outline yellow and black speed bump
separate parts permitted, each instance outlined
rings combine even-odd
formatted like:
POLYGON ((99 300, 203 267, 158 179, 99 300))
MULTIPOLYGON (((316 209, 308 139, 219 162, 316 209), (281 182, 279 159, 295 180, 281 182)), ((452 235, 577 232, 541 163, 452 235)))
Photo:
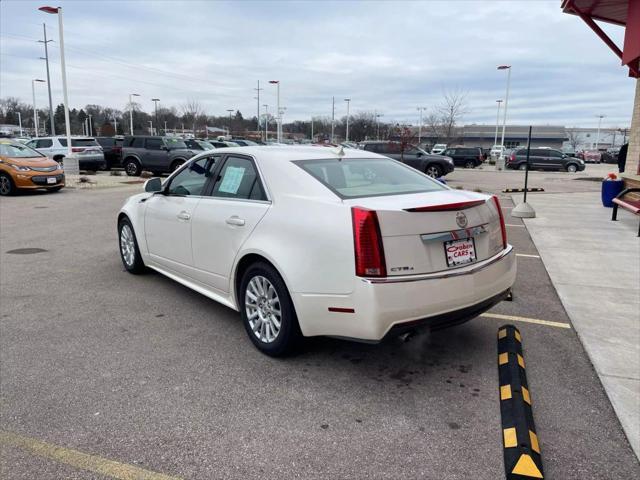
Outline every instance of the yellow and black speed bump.
POLYGON ((505 472, 507 480, 520 480, 536 478, 544 479, 540 447, 534 424, 530 392, 526 377, 524 358, 522 348, 522 338, 518 329, 511 325, 504 325, 498 331, 498 364, 500 388, 500 401, 503 435, 505 472))
MULTIPOLYGON (((525 189, 521 188, 506 188, 501 191, 504 193, 521 193, 525 192, 525 189)), ((527 188, 526 191, 529 192, 545 192, 544 188, 538 187, 534 187, 532 188, 527 188)))

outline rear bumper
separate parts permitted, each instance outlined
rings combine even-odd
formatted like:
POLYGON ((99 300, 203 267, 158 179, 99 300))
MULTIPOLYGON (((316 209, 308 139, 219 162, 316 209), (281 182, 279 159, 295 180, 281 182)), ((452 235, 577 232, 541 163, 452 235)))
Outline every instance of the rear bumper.
POLYGON ((469 320, 501 301, 515 282, 516 262, 512 247, 510 246, 496 256, 473 265, 430 274, 376 279, 356 278, 354 291, 347 295, 292 294, 302 331, 305 336, 324 335, 343 337, 376 343, 387 337, 418 326, 441 328, 469 320), (329 307, 347 310, 330 312, 329 307))
POLYGON ((104 155, 93 155, 84 157, 79 155, 77 158, 79 163, 79 168, 83 170, 97 170, 105 168, 106 166, 104 155))

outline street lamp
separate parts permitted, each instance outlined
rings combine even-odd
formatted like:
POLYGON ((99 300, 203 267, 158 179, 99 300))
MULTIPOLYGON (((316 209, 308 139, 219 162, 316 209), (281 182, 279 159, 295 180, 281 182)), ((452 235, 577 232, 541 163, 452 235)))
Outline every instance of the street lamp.
POLYGON ((497 67, 497 70, 508 70, 506 91, 504 112, 503 113, 503 124, 501 142, 502 147, 500 157, 502 160, 504 157, 504 143, 506 126, 506 122, 508 105, 510 84, 511 72, 511 65, 501 65, 497 67))
POLYGON ((228 128, 229 132, 229 136, 231 136, 231 129, 232 115, 233 109, 228 109, 225 111, 229 112, 229 126, 228 128))
POLYGON ((350 103, 351 99, 349 98, 347 98, 343 100, 346 102, 347 102, 347 110, 346 127, 345 142, 348 142, 349 140, 349 117, 350 103))
POLYGON ((90 114, 88 114, 88 126, 89 136, 93 136, 92 119, 92 115, 90 114))
POLYGON ((21 114, 18 110, 18 112, 16 112, 18 116, 19 122, 20 137, 23 137, 23 132, 22 125, 21 114))
POLYGON ((33 118, 35 130, 35 135, 36 139, 38 136, 38 119, 36 103, 35 92, 35 83, 37 82, 46 83, 44 80, 40 79, 32 79, 32 85, 33 107, 33 118))
POLYGON ((501 99, 497 100, 496 99, 497 107, 496 128, 495 133, 494 142, 493 146, 497 145, 498 132, 499 126, 499 119, 501 104, 504 101, 501 99))
POLYGON ((383 116, 384 116, 384 114, 380 114, 376 112, 375 111, 376 123, 376 139, 379 140, 380 140, 379 129, 379 118, 383 116))
MULTIPOLYGON (((150 99, 154 102, 155 108, 155 117, 156 127, 157 129, 159 124, 158 119, 158 107, 157 109, 158 102, 161 100, 158 98, 152 98, 154 99, 150 99)), ((165 127, 165 132, 166 130, 166 125, 165 127)))
MULTIPOLYGON (((61 7, 56 7, 44 6, 39 8, 40 11, 50 14, 58 14, 58 22, 60 53, 61 70, 63 89, 63 93, 65 116, 65 121, 67 144, 67 154, 69 157, 73 157, 72 153, 71 136, 67 83, 64 49, 63 20, 63 11, 61 7)), ((77 163, 73 161, 73 165, 70 169, 68 163, 64 166, 69 174, 75 174, 79 173, 77 163)))
POLYGON ((277 142, 281 144, 282 128, 281 122, 280 103, 280 80, 270 80, 269 83, 271 84, 275 84, 277 89, 277 142))
POLYGON ((599 120, 598 121, 598 126, 596 139, 595 148, 596 152, 598 150, 600 135, 601 123, 603 118, 605 118, 605 115, 601 115, 603 114, 597 116, 599 120))
POLYGON ((418 145, 422 144, 421 143, 421 137, 423 121, 423 112, 426 111, 426 107, 417 107, 418 112, 419 110, 420 116, 418 134, 418 145))
POLYGON ((130 123, 130 134, 134 136, 133 121, 133 104, 132 97, 137 96, 135 97, 139 97, 141 95, 134 93, 130 93, 129 96, 129 103, 130 123))
POLYGON ((40 59, 45 60, 46 64, 47 81, 48 93, 49 106, 50 110, 50 123, 51 135, 55 137, 55 131, 54 116, 52 104, 51 85, 49 63, 48 52, 48 48, 47 44, 54 40, 47 40, 46 25, 47 24, 43 23, 43 31, 44 35, 43 40, 39 40, 38 43, 43 43, 45 51, 45 57, 40 57, 40 59))
POLYGON ((268 112, 268 104, 263 104, 263 106, 265 109, 265 142, 268 141, 268 125, 269 121, 268 112))

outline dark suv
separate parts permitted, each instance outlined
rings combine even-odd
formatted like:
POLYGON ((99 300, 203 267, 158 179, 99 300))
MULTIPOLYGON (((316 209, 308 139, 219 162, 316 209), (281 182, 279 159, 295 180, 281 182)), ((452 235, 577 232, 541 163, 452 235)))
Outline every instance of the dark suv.
MULTIPOLYGON (((571 172, 583 171, 585 167, 584 161, 575 157, 570 157, 558 150, 547 148, 536 148, 530 150, 529 165, 529 169, 555 170, 571 172)), ((506 167, 512 169, 526 170, 527 148, 520 148, 510 153, 507 157, 506 167)))
POLYGON ((194 155, 193 151, 189 149, 182 139, 170 137, 148 136, 137 136, 125 136, 122 150, 122 164, 128 176, 138 176, 144 170, 152 171, 154 175, 159 175, 162 173, 173 172, 194 155))
POLYGON ((482 164, 484 160, 484 155, 481 147, 455 147, 451 148, 448 148, 441 154, 452 158, 455 166, 460 166, 466 168, 474 168, 482 164))
POLYGON ((95 139, 102 148, 104 154, 107 171, 113 167, 121 165, 122 155, 121 157, 122 151, 123 138, 117 137, 96 137, 95 139))
POLYGON ((366 141, 360 143, 360 147, 365 150, 381 154, 399 161, 420 171, 425 173, 431 177, 436 178, 446 175, 454 170, 454 164, 451 158, 441 155, 433 155, 415 146, 408 145, 403 151, 401 142, 375 141, 366 141))

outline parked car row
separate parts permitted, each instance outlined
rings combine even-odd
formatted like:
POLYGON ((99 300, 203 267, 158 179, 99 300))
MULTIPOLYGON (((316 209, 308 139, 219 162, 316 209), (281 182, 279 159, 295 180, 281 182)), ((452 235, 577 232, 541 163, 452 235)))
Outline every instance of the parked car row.
MULTIPOLYGON (((556 170, 563 170, 572 173, 585 170, 585 164, 584 160, 570 156, 558 150, 547 148, 534 148, 529 151, 529 169, 556 170)), ((525 170, 527 167, 527 148, 516 149, 506 157, 506 167, 512 169, 525 170)))

